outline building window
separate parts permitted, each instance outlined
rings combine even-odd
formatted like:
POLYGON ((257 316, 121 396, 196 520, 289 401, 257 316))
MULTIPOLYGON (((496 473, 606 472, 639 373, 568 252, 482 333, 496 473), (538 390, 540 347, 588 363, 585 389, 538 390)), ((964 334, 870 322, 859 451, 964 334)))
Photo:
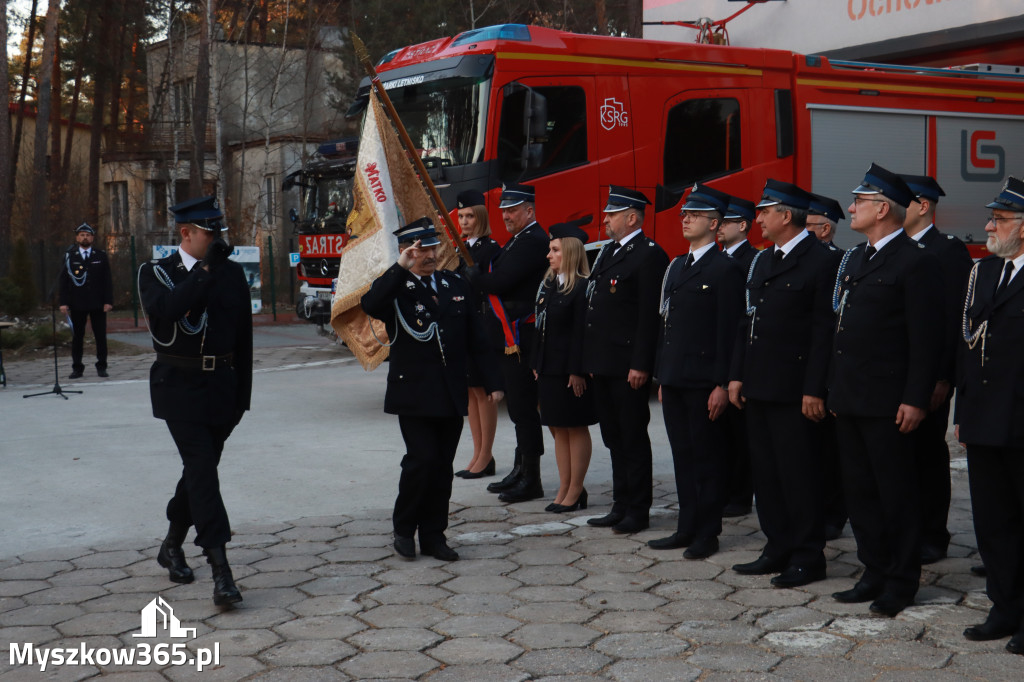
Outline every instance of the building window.
POLYGON ((190 198, 190 193, 189 188, 190 184, 188 179, 179 179, 174 181, 174 195, 173 200, 174 204, 180 203, 190 198))
POLYGON ((167 212, 167 183, 161 180, 147 181, 146 194, 146 198, 148 229, 151 231, 161 231, 166 230, 168 225, 167 212))
POLYGON ((498 147, 498 162, 502 181, 511 182, 547 175, 587 162, 586 97, 581 87, 544 87, 528 88, 514 82, 506 88, 502 111, 498 147))
POLYGON ((264 197, 265 223, 270 226, 275 224, 277 215, 276 206, 276 178, 272 175, 266 175, 264 182, 264 197))
POLYGON ((188 80, 178 82, 173 85, 172 98, 171 102, 173 119, 174 123, 189 123, 192 118, 192 106, 194 87, 194 79, 186 79, 188 80))
POLYGON ((693 183, 719 177, 741 168, 740 108, 737 100, 730 98, 689 99, 672 108, 669 113, 665 136, 664 163, 664 184, 668 187, 681 188, 693 183))
POLYGON ((129 231, 128 225, 129 213, 127 190, 127 182, 108 182, 110 203, 111 229, 111 234, 123 234, 129 231))

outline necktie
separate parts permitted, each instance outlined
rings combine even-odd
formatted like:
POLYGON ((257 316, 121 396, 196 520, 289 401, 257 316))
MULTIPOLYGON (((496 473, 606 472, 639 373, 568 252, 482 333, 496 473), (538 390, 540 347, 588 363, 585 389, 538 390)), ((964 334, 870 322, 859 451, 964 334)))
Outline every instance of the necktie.
POLYGON ((775 263, 779 263, 785 257, 785 252, 781 249, 778 248, 774 251, 773 256, 775 263))
POLYGON ((877 249, 874 246, 868 245, 865 250, 865 261, 869 260, 877 253, 877 249))
POLYGON ((90 256, 91 251, 86 249, 83 253, 83 260, 87 261, 90 256))
POLYGON ((685 258, 683 269, 686 270, 694 264, 695 260, 692 252, 688 254, 686 260, 685 258))
POLYGON ((426 287, 432 291, 436 293, 436 286, 431 275, 424 275, 426 276, 421 276, 421 280, 426 287))
POLYGON ((1007 287, 1014 269, 1014 264, 1012 260, 1006 260, 1000 281, 997 287, 995 296, 998 298, 1005 290, 1007 287))

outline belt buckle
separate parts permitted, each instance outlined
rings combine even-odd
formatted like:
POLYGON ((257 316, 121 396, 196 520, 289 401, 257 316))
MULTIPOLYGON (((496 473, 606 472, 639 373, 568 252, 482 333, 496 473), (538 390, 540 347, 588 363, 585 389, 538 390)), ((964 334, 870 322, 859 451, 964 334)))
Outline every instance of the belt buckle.
POLYGON ((216 356, 210 355, 201 356, 202 364, 202 371, 214 371, 216 366, 216 356))

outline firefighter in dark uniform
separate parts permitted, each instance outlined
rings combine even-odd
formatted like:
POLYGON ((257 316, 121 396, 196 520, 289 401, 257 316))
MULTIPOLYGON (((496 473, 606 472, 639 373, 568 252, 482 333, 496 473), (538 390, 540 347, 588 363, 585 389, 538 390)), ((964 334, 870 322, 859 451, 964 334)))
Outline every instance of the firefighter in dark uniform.
MULTIPOLYGON (((727 407, 724 417, 727 434, 726 452, 728 461, 726 481, 726 502, 722 513, 723 517, 737 517, 749 514, 752 508, 753 486, 745 415, 731 403, 727 407)), ((755 203, 736 197, 729 197, 729 203, 718 232, 718 241, 725 253, 737 261, 745 279, 749 272, 750 266, 759 250, 751 245, 747 239, 755 220, 755 203)))
POLYGON ((737 337, 730 384, 730 400, 746 411, 758 517, 767 541, 758 560, 732 566, 740 574, 780 573, 770 583, 777 587, 797 587, 825 578, 824 535, 821 492, 823 474, 818 426, 824 418, 828 366, 832 340, 832 317, 830 305, 838 259, 805 229, 811 196, 791 183, 769 179, 764 189, 757 221, 773 245, 757 256, 746 279, 746 315, 737 337))
MULTIPOLYGON (((825 540, 834 540, 841 536, 848 519, 842 486, 837 436, 834 415, 826 411, 826 415, 819 427, 821 459, 823 470, 822 497, 825 540)), ((838 222, 846 217, 838 201, 818 194, 809 193, 811 199, 808 211, 807 230, 832 252, 839 261, 845 252, 834 244, 833 240, 838 222)))
POLYGON ((171 526, 156 558, 176 583, 191 583, 194 577, 180 549, 190 526, 196 526, 195 544, 203 548, 214 577, 214 604, 225 605, 242 601, 227 561, 225 547, 231 535, 230 522, 221 496, 217 469, 227 438, 249 408, 252 383, 252 319, 249 287, 241 266, 227 259, 232 250, 220 236, 227 228, 214 196, 188 200, 170 208, 182 234, 178 252, 154 263, 143 263, 138 274, 139 291, 157 355, 149 376, 154 417, 165 420, 182 458, 183 472, 166 512, 171 526))
POLYGON ((534 301, 537 290, 548 266, 547 255, 550 239, 535 218, 535 189, 530 185, 510 184, 503 191, 500 204, 505 225, 511 237, 495 258, 489 269, 481 263, 465 270, 467 278, 488 297, 493 312, 500 322, 504 348, 500 363, 505 389, 508 414, 515 427, 516 443, 514 468, 503 480, 487 485, 487 491, 498 493, 501 501, 514 503, 544 496, 540 475, 540 459, 544 451, 543 438, 538 403, 538 390, 529 361, 535 333, 534 301))
POLYGON ((1005 649, 1024 656, 1024 454, 1024 318, 1024 181, 1010 176, 998 196, 985 207, 992 211, 985 229, 988 234, 987 247, 991 255, 978 262, 970 274, 963 308, 955 417, 959 440, 966 445, 974 525, 979 549, 987 571, 987 593, 993 604, 984 623, 966 628, 964 637, 977 641, 993 640, 1012 635, 1005 649))
POLYGON ((613 475, 613 502, 610 514, 587 520, 590 525, 608 527, 619 533, 632 533, 647 529, 652 498, 652 454, 648 428, 650 417, 649 382, 654 366, 660 320, 658 306, 663 275, 668 264, 668 257, 662 248, 642 232, 645 208, 650 202, 641 192, 612 185, 605 210, 604 224, 607 236, 613 240, 605 245, 597 257, 588 286, 588 301, 584 347, 583 369, 593 377, 602 440, 610 452, 613 475))
POLYGON ((916 196, 909 206, 904 228, 908 236, 921 244, 938 259, 943 279, 945 298, 945 329, 938 377, 927 416, 915 433, 917 466, 920 477, 920 505, 922 516, 921 564, 930 564, 945 558, 950 539, 947 524, 951 495, 951 484, 949 466, 949 449, 946 440, 955 373, 955 360, 961 323, 963 293, 973 262, 966 246, 954 235, 941 233, 934 224, 936 205, 945 192, 931 176, 900 175, 916 196))
POLYGON ((75 229, 77 242, 65 252, 59 279, 59 306, 62 313, 70 317, 72 325, 72 372, 68 378, 73 379, 82 377, 84 372, 83 349, 86 320, 90 318, 96 345, 96 367, 98 376, 107 377, 106 313, 113 309, 112 280, 110 266, 106 253, 92 247, 95 236, 95 229, 86 222, 75 229))
MULTIPOLYGON (((391 345, 385 413, 398 415, 399 425, 407 451, 401 462, 402 471, 393 515, 395 551, 407 559, 415 558, 415 537, 418 533, 421 554, 447 561, 456 561, 459 555, 448 546, 444 533, 448 524, 448 508, 453 478, 453 463, 467 411, 466 367, 470 353, 480 361, 487 352, 486 334, 479 311, 473 309, 470 287, 454 272, 436 270, 436 248, 439 243, 432 221, 422 218, 394 232, 402 249, 397 262, 375 280, 360 302, 366 314, 386 322, 391 345)), ((493 363, 484 362, 480 365, 485 387, 493 401, 501 400, 500 381, 493 363)))
POLYGON ((716 248, 715 235, 728 206, 729 195, 696 184, 680 212, 683 236, 690 244, 688 255, 672 260, 663 279, 659 310, 662 318, 655 371, 674 467, 679 512, 676 533, 647 543, 653 550, 686 547, 685 559, 705 559, 718 551, 726 493, 727 459, 723 457, 727 442, 725 415, 728 404, 727 386, 731 357, 743 302, 743 275, 737 262, 716 248))
POLYGON ((864 572, 854 588, 833 594, 835 599, 847 603, 871 601, 871 613, 893 617, 913 602, 920 580, 920 515, 918 505, 918 483, 912 434, 927 414, 937 372, 943 326, 943 292, 938 260, 903 232, 902 225, 914 194, 897 175, 872 163, 849 208, 852 229, 864 235, 869 241, 845 253, 836 278, 833 306, 837 317, 827 406, 836 415, 844 489, 848 511, 864 572))

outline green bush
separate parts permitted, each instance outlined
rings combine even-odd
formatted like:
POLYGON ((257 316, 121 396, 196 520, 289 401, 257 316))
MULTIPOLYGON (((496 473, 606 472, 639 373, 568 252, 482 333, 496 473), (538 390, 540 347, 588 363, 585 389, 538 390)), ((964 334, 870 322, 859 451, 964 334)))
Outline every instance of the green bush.
MULTIPOLYGON (((51 320, 46 320, 33 323, 25 323, 3 330, 0 334, 0 347, 4 350, 28 350, 53 347, 53 332, 51 320)), ((59 325, 56 332, 58 348, 70 344, 72 333, 65 325, 59 325)))

